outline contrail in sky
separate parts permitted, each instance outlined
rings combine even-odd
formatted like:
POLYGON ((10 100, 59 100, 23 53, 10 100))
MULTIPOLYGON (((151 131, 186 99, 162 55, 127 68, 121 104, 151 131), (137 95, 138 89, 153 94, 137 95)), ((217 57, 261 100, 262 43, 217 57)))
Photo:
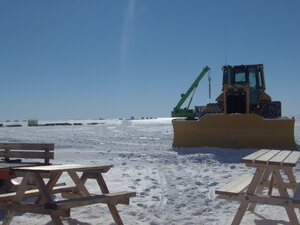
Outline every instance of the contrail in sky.
POLYGON ((128 56, 130 43, 130 39, 132 36, 134 22, 135 8, 135 4, 136 6, 135 0, 129 0, 127 7, 125 10, 123 24, 123 29, 121 39, 120 58, 120 72, 122 77, 127 71, 128 56))

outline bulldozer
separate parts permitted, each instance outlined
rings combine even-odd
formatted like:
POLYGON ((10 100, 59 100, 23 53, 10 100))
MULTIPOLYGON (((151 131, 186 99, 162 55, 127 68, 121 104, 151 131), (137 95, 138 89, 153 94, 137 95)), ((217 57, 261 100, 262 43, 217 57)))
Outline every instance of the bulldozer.
MULTIPOLYGON (((210 103, 204 106, 195 106, 195 110, 189 109, 181 109, 188 111, 191 116, 183 118, 177 118, 172 120, 174 135, 172 147, 203 147, 205 146, 227 148, 256 148, 279 149, 296 149, 296 143, 294 137, 294 127, 295 121, 294 117, 290 118, 282 117, 281 105, 281 101, 272 101, 272 98, 264 91, 266 90, 263 64, 254 64, 252 65, 240 65, 234 66, 226 65, 222 67, 223 73, 222 93, 216 99, 216 103, 210 103)), ((175 111, 181 111, 175 108, 172 113, 173 118, 177 116, 175 111)))

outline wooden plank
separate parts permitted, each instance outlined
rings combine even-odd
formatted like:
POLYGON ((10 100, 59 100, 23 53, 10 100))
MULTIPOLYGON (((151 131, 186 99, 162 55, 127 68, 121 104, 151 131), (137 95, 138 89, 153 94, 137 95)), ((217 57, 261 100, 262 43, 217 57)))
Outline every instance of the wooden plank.
POLYGON ((242 158, 241 161, 241 162, 246 163, 251 163, 257 158, 267 153, 270 150, 265 149, 261 149, 263 150, 260 150, 249 155, 242 158))
MULTIPOLYGON (((116 224, 121 225, 123 225, 123 223, 118 211, 115 205, 111 202, 110 201, 107 205, 112 216, 116 224)), ((105 181, 102 175, 103 174, 98 173, 96 179, 99 186, 103 194, 105 194, 109 193, 109 191, 105 181)), ((126 204, 129 204, 129 200, 128 198, 128 203, 126 204)), ((120 204, 122 204, 121 201, 120 204)))
POLYGON ((244 174, 240 176, 239 176, 229 183, 228 183, 215 191, 216 194, 225 195, 238 195, 247 188, 251 181, 253 177, 253 175, 251 174, 244 174))
MULTIPOLYGON (((17 203, 21 201, 23 197, 26 190, 26 186, 30 175, 28 173, 22 180, 20 185, 19 186, 15 195, 12 200, 13 202, 17 203)), ((11 222, 14 215, 16 211, 15 209, 11 209, 7 210, 7 213, 3 221, 3 225, 9 225, 11 222)))
POLYGON ((43 150, 45 149, 54 150, 54 144, 50 143, 0 143, 0 149, 15 149, 22 150, 20 149, 35 150, 43 150))
POLYGON ((53 187, 57 184, 57 182, 61 176, 62 174, 61 170, 60 172, 58 172, 52 173, 50 178, 46 185, 48 190, 51 191, 53 187))
POLYGON ((84 164, 66 164, 64 165, 50 165, 44 166, 28 167, 24 167, 12 168, 12 170, 18 172, 18 171, 31 172, 35 172, 46 173, 60 171, 76 171, 81 172, 93 170, 92 171, 104 172, 102 173, 107 172, 111 167, 112 169, 112 165, 108 165, 104 166, 100 165, 84 164))
MULTIPOLYGON (((279 196, 269 196, 261 194, 241 194, 243 195, 235 196, 225 196, 227 195, 221 196, 225 199, 239 201, 245 201, 246 198, 250 204, 253 203, 260 204, 264 204, 278 206, 292 206, 293 204, 291 200, 291 198, 283 198, 279 196)), ((248 206, 247 211, 249 208, 248 206)))
POLYGON ((266 153, 260 156, 254 160, 254 163, 261 164, 268 164, 269 160, 270 160, 278 154, 281 152, 278 150, 271 150, 266 153))
POLYGON ((17 211, 21 212, 34 213, 48 215, 53 215, 51 214, 62 216, 66 216, 66 217, 70 216, 70 211, 69 209, 55 210, 50 209, 46 209, 42 206, 38 204, 31 203, 25 202, 18 203, 10 202, 4 202, 6 203, 0 202, 0 208, 3 209, 17 211))
MULTIPOLYGON (((78 198, 84 197, 83 195, 79 193, 69 192, 64 192, 63 194, 62 192, 62 197, 67 199, 78 198)), ((123 198, 125 199, 120 199, 116 202, 113 203, 115 204, 121 204, 128 205, 129 203, 129 198, 123 198)), ((95 196, 98 194, 90 194, 90 196, 95 196)))
POLYGON ((284 160, 290 155, 291 151, 280 151, 278 154, 271 159, 269 161, 269 165, 276 165, 281 166, 284 160))
POLYGON ((265 170, 260 168, 257 168, 251 181, 251 182, 248 187, 246 191, 247 194, 253 194, 255 191, 257 187, 258 187, 263 175, 265 170))
POLYGON ((232 225, 238 225, 240 224, 245 213, 248 207, 249 203, 248 201, 241 201, 240 205, 236 214, 233 220, 232 225))
POLYGON ((1 161, 0 165, 0 169, 7 169, 17 167, 33 166, 43 165, 45 165, 40 162, 30 163, 23 162, 19 163, 5 163, 7 162, 3 163, 1 161))
POLYGON ((25 158, 42 159, 47 158, 54 159, 54 152, 50 152, 47 154, 44 153, 46 152, 38 152, 20 151, 12 151, 6 152, 2 151, 1 153, 0 151, 0 157, 17 158, 25 158))
POLYGON ((51 217, 53 225, 63 225, 63 223, 60 217, 56 215, 54 216, 55 215, 51 215, 51 217))
MULTIPOLYGON (((17 177, 24 177, 27 173, 28 172, 19 171, 21 172, 14 171, 17 177)), ((40 173, 40 176, 43 178, 49 178, 51 177, 51 173, 40 173)), ((41 165, 37 165, 35 166, 46 165, 44 164, 39 164, 41 165)), ((12 170, 17 167, 13 167, 13 168, 10 169, 12 170)))
MULTIPOLYGON (((64 192, 62 193, 61 194, 62 198, 68 199, 77 198, 86 197, 81 194, 82 193, 76 192, 64 192)), ((94 196, 97 194, 90 194, 90 196, 94 196)))
MULTIPOLYGON (((267 169, 265 170, 264 171, 262 177, 260 181, 260 185, 257 187, 255 192, 259 194, 263 192, 264 187, 270 187, 269 176, 270 178, 271 171, 267 169), (264 184, 268 183, 267 184, 267 185, 264 184)), ((256 207, 256 203, 252 203, 248 206, 248 210, 250 211, 254 211, 255 207, 256 207)))
MULTIPOLYGON (((62 193, 67 192, 72 192, 76 190, 76 186, 62 186, 60 187, 52 187, 54 188, 50 191, 48 191, 52 194, 62 193)), ((16 192, 12 192, 10 193, 0 194, 0 202, 3 202, 12 201, 12 199, 16 196, 16 192)), ((29 190, 25 191, 24 196, 21 198, 23 199, 35 197, 37 197, 40 193, 41 192, 37 189, 32 189, 34 190, 29 190)))
MULTIPOLYGON (((61 176, 62 172, 55 172, 51 174, 50 178, 47 183, 46 186, 48 191, 51 193, 51 191, 56 184, 60 177, 61 176)), ((41 203, 42 201, 41 195, 36 199, 36 203, 41 203)))
POLYGON ((96 180, 98 184, 98 185, 100 188, 102 193, 105 194, 109 193, 109 190, 103 177, 102 174, 98 173, 97 176, 96 180))
POLYGON ((118 203, 118 201, 123 199, 126 198, 134 197, 136 196, 136 192, 118 192, 116 193, 112 193, 85 197, 72 199, 57 201, 50 204, 47 204, 47 208, 64 209, 72 208, 77 207, 93 204, 104 203, 108 203, 113 202, 114 204, 118 203))
POLYGON ((39 174, 40 173, 32 173, 32 174, 34 177, 38 188, 40 192, 40 195, 43 201, 47 202, 51 203, 53 201, 49 190, 47 188, 43 179, 39 174))
MULTIPOLYGON (((278 186, 278 191, 281 197, 285 198, 290 199, 290 197, 286 189, 283 184, 283 180, 281 175, 279 169, 275 169, 274 168, 273 173, 274 180, 278 186)), ((291 224, 295 225, 299 225, 299 222, 297 216, 293 207, 291 206, 284 206, 290 220, 291 224)))
POLYGON ((90 195, 87 189, 84 185, 75 171, 68 171, 68 173, 71 178, 76 185, 78 189, 79 192, 84 196, 88 196, 90 195))
MULTIPOLYGON (((117 225, 124 225, 118 211, 116 207, 116 204, 121 204, 121 202, 113 203, 115 202, 108 202, 107 205, 112 216, 114 220, 117 225)), ((121 201, 123 200, 121 199, 120 199, 121 201)), ((128 202, 127 204, 129 204, 128 202)), ((129 200, 128 201, 129 203, 129 200)))
MULTIPOLYGON (((293 172, 293 168, 291 167, 289 167, 284 170, 288 178, 288 183, 294 186, 295 187, 291 188, 295 190, 297 185, 296 179, 294 174, 293 172)), ((286 186, 286 183, 285 184, 286 186)))
POLYGON ((288 166, 295 167, 300 158, 300 152, 296 151, 293 151, 283 162, 283 166, 288 166))

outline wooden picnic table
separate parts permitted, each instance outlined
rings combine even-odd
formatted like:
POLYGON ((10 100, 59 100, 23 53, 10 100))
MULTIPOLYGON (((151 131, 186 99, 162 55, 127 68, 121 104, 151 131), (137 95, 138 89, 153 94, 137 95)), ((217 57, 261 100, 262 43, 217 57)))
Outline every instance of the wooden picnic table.
POLYGON ((117 204, 129 204, 129 198, 135 196, 136 192, 124 192, 110 193, 102 174, 108 172, 112 166, 110 165, 105 166, 99 165, 73 164, 69 164, 65 165, 52 165, 25 167, 16 167, 11 169, 18 176, 23 177, 22 182, 15 193, 0 194, 0 209, 4 209, 8 210, 7 214, 3 221, 2 225, 9 225, 16 211, 50 215, 54 225, 63 225, 60 216, 70 216, 70 209, 76 207, 93 204, 102 203, 107 204, 110 212, 116 224, 121 225, 123 223, 116 207, 117 204), (85 185, 87 179, 95 179, 100 187, 102 194, 94 194, 90 193, 85 185), (55 186, 61 176, 65 171, 73 182, 73 186, 55 186), (38 188, 34 190, 28 190, 28 181, 33 177, 38 188), (32 203, 21 201, 24 199, 29 197, 37 197, 36 201, 32 203), (65 199, 56 201, 54 200, 53 195, 59 193, 65 199), (47 182, 42 177, 50 177, 47 182))
POLYGON ((236 225, 240 224, 244 215, 247 209, 248 210, 254 211, 256 204, 264 204, 280 206, 284 207, 286 211, 291 224, 295 225, 299 225, 299 222, 295 212, 295 207, 300 208, 300 189, 297 184, 293 170, 300 158, 300 152, 296 151, 265 150, 264 148, 241 159, 241 162, 245 163, 246 166, 256 168, 254 175, 250 174, 244 174, 233 181, 216 190, 216 194, 218 194, 223 198, 231 200, 237 200, 241 202, 237 212, 231 224, 236 225), (286 189, 290 189, 294 191, 294 195, 290 192, 286 189), (275 187, 278 191, 275 193, 274 189, 275 187))

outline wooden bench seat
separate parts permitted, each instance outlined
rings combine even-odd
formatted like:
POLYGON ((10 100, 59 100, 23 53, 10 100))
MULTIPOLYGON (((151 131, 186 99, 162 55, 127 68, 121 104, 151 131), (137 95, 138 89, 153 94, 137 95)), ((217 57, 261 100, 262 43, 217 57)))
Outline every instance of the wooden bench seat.
MULTIPOLYGON (((74 186, 56 186, 58 187, 53 187, 53 188, 50 193, 53 194, 68 192, 72 192, 76 190, 76 187, 74 186)), ((0 194, 0 202, 5 202, 12 201, 15 196, 16 196, 16 192, 10 192, 12 193, 8 193, 0 194)), ((29 190, 25 191, 24 196, 22 199, 25 199, 39 196, 40 192, 39 189, 31 189, 33 190, 29 190)))
POLYGON ((29 202, 22 202, 22 204, 13 202, 0 202, 0 209, 10 210, 15 211, 27 213, 33 213, 47 215, 53 216, 53 215, 57 216, 70 217, 70 209, 58 210, 48 209, 41 207, 41 205, 36 204, 29 202))
POLYGON ((249 185, 253 177, 253 175, 251 174, 243 174, 241 175, 235 179, 221 187, 216 190, 215 189, 215 193, 220 195, 220 197, 225 198, 237 196, 245 191, 249 185))
POLYGON ((66 209, 83 206, 92 204, 96 204, 100 203, 116 205, 119 204, 124 204, 128 205, 129 203, 129 199, 130 197, 134 197, 136 196, 136 192, 118 192, 114 193, 110 193, 104 194, 85 197, 69 199, 67 200, 56 201, 53 203, 46 204, 45 207, 47 209, 66 209))
POLYGON ((117 192, 115 193, 111 193, 80 198, 74 199, 57 201, 53 203, 48 203, 42 208, 41 205, 28 202, 17 203, 13 202, 4 202, 0 201, 0 209, 12 210, 22 212, 35 213, 47 215, 51 215, 69 217, 70 215, 70 209, 74 207, 78 207, 87 205, 94 204, 102 203, 111 205, 124 204, 129 204, 129 198, 137 196, 135 192, 117 192))

